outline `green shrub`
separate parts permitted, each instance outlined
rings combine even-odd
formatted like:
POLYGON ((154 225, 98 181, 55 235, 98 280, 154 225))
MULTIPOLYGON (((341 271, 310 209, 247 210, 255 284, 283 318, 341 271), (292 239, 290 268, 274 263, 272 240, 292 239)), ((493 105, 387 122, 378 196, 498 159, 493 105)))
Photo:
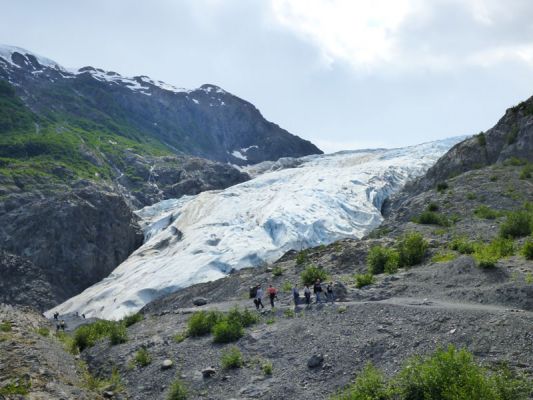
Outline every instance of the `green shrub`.
POLYGON ((475 243, 470 241, 465 238, 467 237, 456 237, 458 238, 454 238, 450 244, 450 248, 462 254, 470 254, 474 253, 475 249, 475 243))
POLYGON ((356 286, 358 289, 371 284, 374 283, 374 277, 372 273, 369 272, 365 274, 356 274, 355 276, 356 282, 356 286))
POLYGON ((224 318, 231 322, 239 323, 243 327, 247 327, 253 325, 259 321, 259 317, 256 313, 252 313, 249 309, 244 309, 241 311, 236 307, 231 310, 228 313, 224 318))
POLYGON ((500 258, 505 257, 511 256, 515 253, 515 249, 513 240, 509 239, 501 238, 496 238, 488 245, 489 251, 493 254, 500 258))
POLYGON ((168 400, 186 400, 188 396, 188 393, 184 384, 178 379, 176 379, 172 384, 169 389, 169 391, 166 398, 168 400))
POLYGON ((308 260, 308 250, 303 250, 299 252, 296 257, 296 263, 297 265, 301 265, 305 264, 308 260))
POLYGON ((184 341, 188 336, 188 333, 186 332, 179 332, 181 333, 177 333, 173 338, 176 343, 180 343, 184 341))
POLYGON ((528 236, 532 231, 533 220, 532 213, 525 210, 510 212, 507 216, 505 221, 500 225, 500 236, 506 238, 510 237, 515 238, 519 237, 528 236))
POLYGON ((273 367, 272 363, 268 361, 264 363, 263 363, 261 367, 262 372, 263 370, 264 375, 272 375, 273 367))
POLYGON ((470 193, 467 194, 467 199, 470 200, 475 200, 477 197, 475 193, 470 192, 470 193))
POLYGON ((505 160, 503 164, 507 166, 522 166, 527 164, 527 161, 513 156, 506 160, 505 160))
POLYGON ((409 360, 396 377, 394 384, 397 396, 402 399, 433 399, 476 400, 524 400, 528 398, 531 387, 525 379, 513 377, 508 373, 500 371, 493 373, 475 363, 472 355, 466 350, 457 350, 451 344, 447 350, 439 349, 433 355, 426 357, 414 357, 409 360))
POLYGON ((498 180, 498 176, 494 175, 490 177, 490 181, 492 182, 496 182, 498 180))
POLYGON ((431 202, 433 203, 430 203, 427 207, 427 211, 430 211, 435 212, 439 210, 439 206, 435 203, 431 202))
POLYGON ((242 367, 243 361, 242 355, 239 349, 235 346, 231 346, 231 347, 227 349, 222 352, 221 361, 221 365, 223 369, 233 369, 242 367))
POLYGON ((529 163, 523 167, 520 173, 519 178, 523 180, 527 179, 531 179, 533 175, 533 164, 531 163, 529 163))
POLYGON ((142 347, 136 353, 134 358, 135 362, 138 366, 144 367, 148 365, 152 362, 152 359, 149 353, 146 348, 142 347))
POLYGON ((479 205, 474 211, 474 216, 475 214, 478 218, 489 219, 495 219, 501 216, 501 212, 494 210, 489 207, 485 205, 479 205))
POLYGON ((515 124, 508 133, 507 136, 507 144, 510 145, 516 142, 519 130, 517 126, 515 124))
POLYGON ((215 325, 220 321, 223 317, 221 313, 216 311, 199 311, 192 314, 188 321, 188 334, 193 337, 205 335, 210 333, 215 325))
POLYGON ((332 396, 332 400, 387 400, 392 399, 392 392, 388 383, 381 372, 374 367, 370 362, 364 368, 357 376, 353 384, 352 384, 336 395, 332 396))
POLYGON ((142 321, 144 318, 144 316, 140 313, 134 313, 123 318, 122 321, 126 327, 129 327, 138 322, 142 321))
POLYGON ((407 234, 400 239, 397 245, 398 250, 399 254, 399 267, 407 267, 411 266, 416 265, 422 262, 426 253, 428 247, 428 243, 421 234, 416 232, 412 232, 407 234))
POLYGON ((288 318, 293 318, 295 317, 295 313, 294 310, 290 309, 286 309, 285 311, 284 309, 284 315, 288 318))
POLYGON ((474 257, 477 262, 479 267, 484 268, 494 268, 499 260, 500 259, 514 254, 514 244, 511 239, 498 238, 487 244, 479 243, 475 245, 474 257))
MULTIPOLYGON (((4 383, 0 388, 0 395, 5 396, 14 395, 25 395, 29 394, 29 390, 31 387, 31 383, 29 380, 17 379, 8 383, 4 383)), ((20 397, 16 396, 17 400, 20 397)))
POLYGON ((366 259, 366 261, 370 274, 380 274, 384 272, 393 273, 397 271, 399 262, 399 255, 397 251, 393 249, 389 249, 381 246, 373 246, 370 251, 366 259))
POLYGON ((438 192, 443 192, 449 188, 449 186, 447 182, 441 182, 437 184, 436 188, 438 192))
POLYGON ((281 289, 281 291, 286 293, 290 293, 292 290, 292 285, 290 281, 286 281, 282 284, 281 289))
POLYGON ((281 266, 275 266, 272 271, 272 275, 275 277, 281 276, 283 273, 283 268, 282 270, 281 266))
POLYGON ((479 145, 482 146, 486 146, 486 138, 483 132, 480 132, 476 137, 479 145))
POLYGON ((11 322, 7 321, 2 321, 4 322, 0 323, 0 331, 3 332, 9 332, 13 329, 12 328, 11 322))
POLYGON ((418 217, 414 218, 413 222, 426 225, 437 225, 446 227, 450 226, 450 221, 443 215, 433 211, 428 210, 421 213, 418 217))
POLYGON ((83 325, 76 329, 73 340, 73 344, 79 351, 83 351, 86 348, 94 346, 96 342, 105 338, 109 338, 112 345, 123 343, 127 341, 126 327, 122 323, 113 321, 102 320, 89 324, 83 325))
POLYGON ((322 281, 327 280, 328 276, 327 272, 323 268, 310 264, 306 268, 301 274, 301 280, 304 285, 311 285, 315 283, 318 278, 322 281))
POLYGON ((528 260, 533 260, 533 239, 531 238, 529 239, 527 239, 526 242, 525 242, 521 252, 524 257, 528 260))
POLYGON ((212 330, 213 336, 213 341, 216 343, 228 343, 236 341, 241 338, 244 334, 244 330, 242 326, 238 321, 234 320, 224 319, 215 324, 212 330))

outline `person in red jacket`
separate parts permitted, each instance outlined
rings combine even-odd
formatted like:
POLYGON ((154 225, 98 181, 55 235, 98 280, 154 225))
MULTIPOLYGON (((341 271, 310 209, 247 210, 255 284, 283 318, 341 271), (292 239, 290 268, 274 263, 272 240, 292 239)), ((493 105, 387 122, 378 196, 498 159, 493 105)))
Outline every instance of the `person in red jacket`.
POLYGON ((277 299, 277 289, 275 288, 271 285, 270 284, 267 290, 270 300, 271 307, 274 308, 274 300, 277 299))

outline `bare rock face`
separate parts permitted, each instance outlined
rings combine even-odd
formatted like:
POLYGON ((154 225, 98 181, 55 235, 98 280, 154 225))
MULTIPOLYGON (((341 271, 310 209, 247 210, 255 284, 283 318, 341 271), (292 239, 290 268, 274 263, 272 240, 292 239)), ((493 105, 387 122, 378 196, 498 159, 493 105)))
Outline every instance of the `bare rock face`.
MULTIPOLYGON (((45 275, 52 288, 54 300, 62 301, 78 293, 92 284, 104 278, 121 262, 142 243, 143 237, 134 215, 121 196, 110 191, 105 187, 82 182, 74 189, 49 193, 45 196, 39 193, 29 193, 15 194, 0 204, 0 244, 3 249, 31 261, 32 267, 25 263, 21 264, 24 268, 16 269, 16 276, 28 272, 27 281, 34 275, 28 271, 42 270, 36 277, 45 275)), ((10 298, 15 299, 19 297, 13 286, 10 298)), ((2 280, 10 280, 16 277, 9 275, 2 275, 2 280)), ((47 301, 43 300, 43 304, 33 304, 42 309, 47 301)), ((16 286, 21 293, 25 288, 16 286)))
POLYGON ((2 278, 0 281, 0 303, 15 304, 30 306, 41 311, 50 308, 58 302, 58 297, 48 279, 46 271, 38 267, 30 261, 24 258, 0 250, 0 275, 2 278))

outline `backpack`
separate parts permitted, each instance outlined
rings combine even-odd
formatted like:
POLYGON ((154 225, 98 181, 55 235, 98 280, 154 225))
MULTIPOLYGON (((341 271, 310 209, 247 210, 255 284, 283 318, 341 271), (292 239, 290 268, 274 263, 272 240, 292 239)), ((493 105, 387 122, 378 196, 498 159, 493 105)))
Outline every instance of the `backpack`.
POLYGON ((257 293, 257 287, 253 286, 254 287, 250 287, 249 294, 249 298, 253 299, 254 298, 256 297, 257 293))

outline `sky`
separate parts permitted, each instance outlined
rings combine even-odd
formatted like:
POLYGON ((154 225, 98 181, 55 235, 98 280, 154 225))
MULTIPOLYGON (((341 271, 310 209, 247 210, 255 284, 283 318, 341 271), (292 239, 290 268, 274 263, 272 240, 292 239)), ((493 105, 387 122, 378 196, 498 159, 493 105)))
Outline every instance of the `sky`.
POLYGON ((0 0, 0 43, 21 47, 52 59, 66 67, 95 66, 127 76, 146 75, 179 87, 194 88, 209 82, 253 103, 267 119, 295 134, 312 141, 326 152, 371 147, 399 147, 459 135, 474 134, 491 128, 508 108, 533 95, 533 0, 148 0, 0 0))

